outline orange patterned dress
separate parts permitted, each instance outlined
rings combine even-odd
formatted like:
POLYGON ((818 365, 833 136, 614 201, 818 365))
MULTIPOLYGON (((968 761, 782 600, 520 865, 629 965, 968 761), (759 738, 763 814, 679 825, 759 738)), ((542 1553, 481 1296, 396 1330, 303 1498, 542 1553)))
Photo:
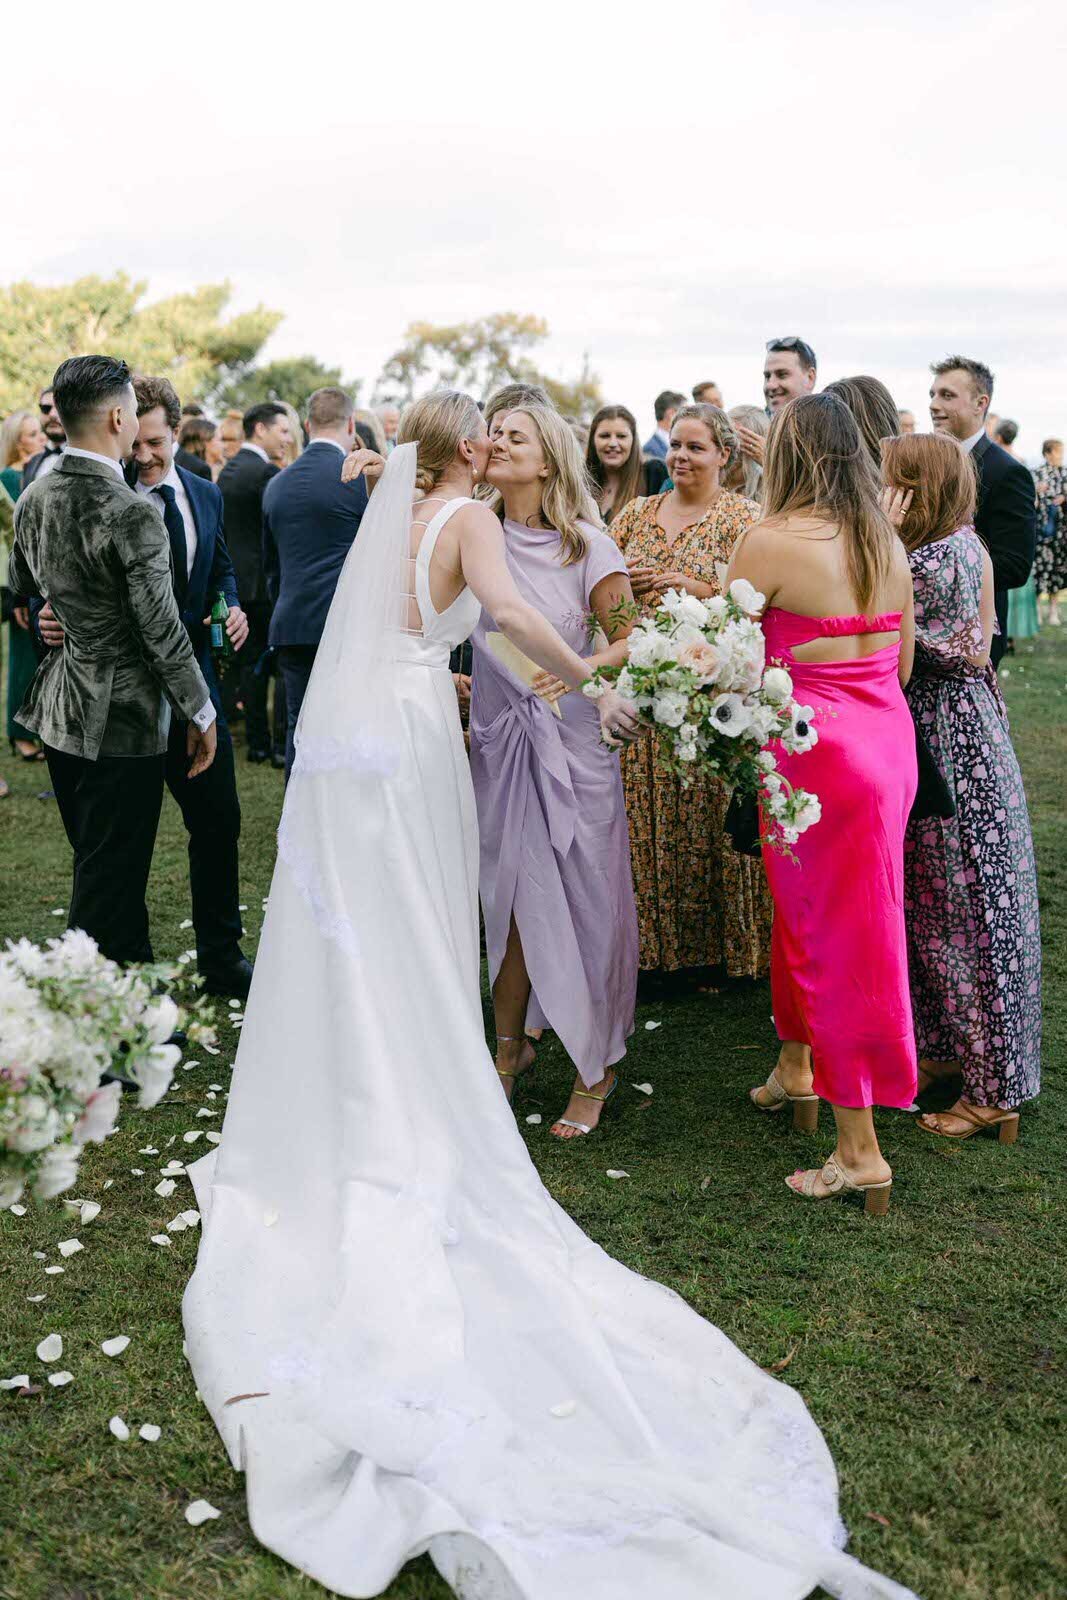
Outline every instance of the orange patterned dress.
MULTIPOLYGON (((688 790, 658 759, 653 741, 642 739, 623 754, 623 774, 640 933, 640 967, 667 971, 708 966, 723 967, 731 977, 760 977, 769 971, 771 901, 761 860, 737 854, 722 829, 729 799, 725 786, 715 778, 697 779, 688 790)), ((728 563, 739 535, 761 516, 757 503, 724 490, 709 513, 670 543, 657 518, 665 494, 633 500, 611 524, 611 534, 628 561, 637 561, 664 572, 677 570, 721 591, 717 565, 728 563)), ((659 597, 651 594, 640 602, 643 613, 654 609, 659 597)))

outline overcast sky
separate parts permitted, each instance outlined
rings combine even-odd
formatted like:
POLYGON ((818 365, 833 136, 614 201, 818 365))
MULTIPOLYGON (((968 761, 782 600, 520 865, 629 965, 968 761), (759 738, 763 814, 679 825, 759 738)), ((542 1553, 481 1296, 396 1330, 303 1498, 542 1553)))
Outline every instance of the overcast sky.
POLYGON ((608 398, 629 404, 649 429, 654 393, 713 377, 730 404, 761 399, 762 348, 768 337, 796 332, 817 348, 821 379, 872 371, 924 422, 929 360, 956 348, 987 360, 998 377, 993 409, 1020 420, 1022 452, 1034 456, 1045 433, 1067 434, 1064 8, 1050 0, 1013 6, 947 0, 668 5, 542 0, 532 6, 410 3, 94 8, 64 0, 45 8, 23 6, 6 22, 0 281, 52 282, 125 268, 158 295, 229 277, 238 309, 261 301, 286 313, 270 354, 312 353, 371 384, 412 319, 446 322, 503 309, 543 315, 552 330, 542 361, 555 375, 572 376, 587 351, 608 398))

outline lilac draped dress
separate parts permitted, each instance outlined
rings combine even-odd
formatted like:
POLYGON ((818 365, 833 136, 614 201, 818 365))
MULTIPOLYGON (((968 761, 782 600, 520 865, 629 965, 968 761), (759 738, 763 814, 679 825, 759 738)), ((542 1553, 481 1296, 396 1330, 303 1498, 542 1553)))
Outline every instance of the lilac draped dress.
MULTIPOLYGON (((638 932, 619 756, 602 745, 597 707, 576 691, 561 700, 562 721, 494 657, 485 642, 495 623, 484 610, 472 638, 471 762, 480 831, 480 884, 491 982, 497 980, 514 914, 532 987, 527 1027, 552 1027, 587 1085, 594 1084, 627 1053, 625 1041, 633 1031, 638 959, 638 932)), ((608 534, 584 523, 585 557, 569 566, 561 564, 558 534, 504 520, 507 562, 522 596, 542 613, 580 656, 592 654, 588 622, 592 592, 606 576, 627 571, 625 560, 608 534)))

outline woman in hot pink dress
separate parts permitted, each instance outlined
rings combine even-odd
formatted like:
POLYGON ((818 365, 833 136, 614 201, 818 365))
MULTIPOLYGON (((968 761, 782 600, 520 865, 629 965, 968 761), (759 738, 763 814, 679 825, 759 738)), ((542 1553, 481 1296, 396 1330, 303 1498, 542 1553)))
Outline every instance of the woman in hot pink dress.
POLYGON ((911 1107, 916 1087, 916 1061, 909 990, 903 885, 904 834, 916 787, 915 729, 901 688, 910 673, 913 650, 912 586, 908 564, 879 505, 879 484, 853 417, 833 395, 808 395, 779 412, 768 438, 763 521, 742 537, 727 578, 748 578, 769 600, 763 622, 769 659, 786 668, 818 742, 802 755, 775 751, 782 776, 819 795, 823 820, 801 836, 790 858, 765 848, 764 860, 776 908, 772 944, 772 993, 781 1056, 767 1083, 751 1093, 756 1108, 771 1113, 792 1105, 797 1125, 814 1130, 819 1098, 831 1102, 837 1126, 837 1148, 824 1166, 786 1179, 796 1193, 811 1200, 863 1191, 868 1211, 883 1212, 888 1205, 892 1174, 878 1147, 871 1107, 911 1107))

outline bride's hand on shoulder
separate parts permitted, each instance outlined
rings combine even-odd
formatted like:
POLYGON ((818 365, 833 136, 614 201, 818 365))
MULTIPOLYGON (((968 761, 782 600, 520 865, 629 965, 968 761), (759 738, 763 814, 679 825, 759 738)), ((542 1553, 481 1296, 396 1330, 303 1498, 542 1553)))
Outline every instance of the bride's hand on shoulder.
POLYGON ((615 749, 635 741, 642 731, 636 706, 624 698, 614 689, 609 689, 596 700, 600 716, 602 740, 610 748, 615 749))
POLYGON ((348 455, 343 462, 341 478, 342 483, 352 482, 362 475, 366 476, 368 490, 372 488, 385 469, 387 461, 379 453, 364 447, 348 455))

